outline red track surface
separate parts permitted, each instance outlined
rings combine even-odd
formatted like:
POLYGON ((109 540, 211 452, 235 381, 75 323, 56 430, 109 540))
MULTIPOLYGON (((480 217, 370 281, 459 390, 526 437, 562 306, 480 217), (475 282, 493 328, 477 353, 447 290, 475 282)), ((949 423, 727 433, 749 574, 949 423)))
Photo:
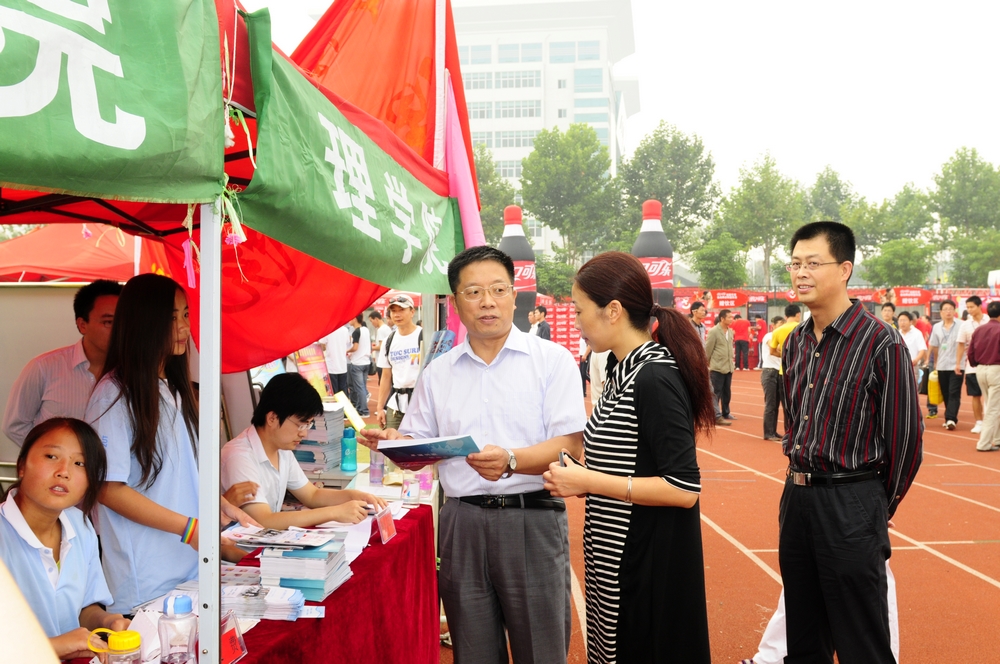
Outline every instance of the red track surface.
MULTIPOLYGON (((897 527, 889 532, 893 547, 891 563, 897 584, 902 662, 934 662, 972 664, 1000 662, 1000 641, 996 619, 1000 603, 1000 453, 976 453, 970 398, 964 397, 957 431, 944 431, 941 418, 925 420, 924 460, 915 482, 893 519, 897 527)), ((756 370, 734 375, 732 413, 739 419, 730 427, 720 427, 712 438, 698 442, 703 484, 701 501, 709 620, 714 663, 731 664, 755 654, 758 640, 776 605, 780 589, 777 555, 778 505, 786 463, 779 444, 762 440, 763 393, 756 370)), ((568 504, 573 570, 583 590, 583 500, 569 500, 568 504)), ((585 662, 584 638, 575 616, 569 663, 585 662)), ((453 662, 451 650, 442 647, 441 664, 453 662)))

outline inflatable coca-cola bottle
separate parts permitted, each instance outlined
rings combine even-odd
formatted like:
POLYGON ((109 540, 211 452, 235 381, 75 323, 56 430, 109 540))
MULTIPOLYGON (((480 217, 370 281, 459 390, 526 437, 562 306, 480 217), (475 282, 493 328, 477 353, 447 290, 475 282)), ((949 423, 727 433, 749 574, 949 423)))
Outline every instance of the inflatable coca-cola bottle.
POLYGON ((672 261, 673 253, 672 246, 662 229, 662 204, 655 200, 648 200, 642 203, 642 225, 638 236, 630 252, 641 261, 646 269, 652 284, 654 301, 662 306, 673 306, 673 268, 672 261))
POLYGON ((521 330, 526 332, 531 328, 528 319, 528 312, 536 306, 536 277, 534 252, 524 233, 522 222, 522 211, 520 207, 511 205, 504 208, 504 233, 497 248, 512 257, 515 268, 515 280, 516 298, 513 324, 521 330))

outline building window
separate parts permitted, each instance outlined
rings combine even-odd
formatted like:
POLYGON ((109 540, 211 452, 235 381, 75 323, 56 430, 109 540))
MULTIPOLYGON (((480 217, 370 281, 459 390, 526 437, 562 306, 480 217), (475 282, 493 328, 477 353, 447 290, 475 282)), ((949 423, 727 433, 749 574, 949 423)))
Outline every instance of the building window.
POLYGON ((470 50, 468 46, 460 46, 458 47, 460 63, 462 65, 469 65, 469 54, 470 50))
POLYGON ((574 104, 575 108, 607 108, 609 105, 609 100, 606 98, 585 98, 581 99, 575 99, 574 104))
POLYGON ((490 119, 492 116, 492 102, 468 102, 469 119, 490 119))
POLYGON ((585 61, 600 60, 600 41, 582 41, 577 43, 577 56, 579 61, 585 61))
POLYGON ((522 173, 522 164, 521 160, 502 160, 496 162, 497 173, 502 177, 509 178, 520 178, 522 173))
POLYGON ((537 130, 521 130, 517 131, 503 131, 497 132, 497 148, 510 147, 533 147, 535 139, 540 131, 537 130))
POLYGON ((563 89, 567 88, 567 79, 558 79, 557 84, 557 88, 559 89, 563 89))
POLYGON ((594 128, 597 134, 598 138, 600 142, 603 146, 609 146, 609 132, 608 128, 594 128))
POLYGON ((488 89, 492 88, 492 73, 488 72, 469 72, 464 75, 464 85, 466 90, 483 89, 488 89))
POLYGON ((492 64, 492 51, 490 45, 471 46, 471 65, 482 64, 492 64))
POLYGON ((552 42, 549 47, 550 55, 550 63, 575 63, 576 47, 576 42, 552 42))
POLYGON ((567 109, 558 109, 557 116, 559 118, 566 118, 567 116, 567 109))
POLYGON ((523 205, 523 198, 520 192, 521 191, 517 191, 514 196, 514 203, 519 206, 523 205))
POLYGON ((536 218, 528 218, 525 222, 525 226, 527 231, 526 236, 532 238, 542 238, 542 225, 536 218))
POLYGON ((576 113, 574 116, 574 122, 590 123, 591 122, 602 122, 606 123, 609 122, 609 115, 606 113, 576 113))
POLYGON ((541 70, 535 71, 522 71, 500 72, 496 72, 496 88, 524 88, 541 87, 541 70))
POLYGON ((473 146, 479 145, 483 145, 488 148, 492 148, 493 146, 492 132, 471 132, 471 139, 473 146))
POLYGON ((574 73, 574 92, 580 93, 603 92, 603 69, 577 69, 574 73))
POLYGON ((529 44, 521 44, 521 62, 542 62, 542 43, 531 43, 529 44))
POLYGON ((541 100, 532 100, 530 101, 510 101, 496 102, 496 118, 503 118, 541 117, 541 100))
POLYGON ((501 44, 498 48, 498 63, 516 63, 520 61, 519 44, 501 44))

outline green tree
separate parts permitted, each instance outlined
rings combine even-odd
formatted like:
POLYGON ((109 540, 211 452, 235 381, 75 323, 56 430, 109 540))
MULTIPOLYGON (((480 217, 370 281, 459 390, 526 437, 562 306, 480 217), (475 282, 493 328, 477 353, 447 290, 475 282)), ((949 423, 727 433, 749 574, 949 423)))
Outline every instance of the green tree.
POLYGON ((560 232, 569 263, 577 263, 586 250, 599 251, 605 249, 613 235, 614 220, 618 218, 618 191, 608 174, 610 163, 607 147, 601 145, 594 128, 584 124, 572 124, 564 133, 558 129, 542 130, 535 139, 534 149, 523 161, 521 188, 524 207, 542 223, 560 232))
POLYGON ((503 211, 506 206, 515 204, 515 191, 513 186, 504 178, 498 174, 491 150, 481 143, 474 146, 474 157, 480 202, 480 213, 484 232, 487 244, 493 246, 497 245, 502 235, 504 223, 503 218, 503 211))
POLYGON ((10 224, 6 225, 0 224, 0 241, 9 240, 24 234, 38 227, 34 225, 26 225, 10 224))
POLYGON ((973 287, 986 287, 989 271, 1000 269, 1000 230, 989 229, 978 231, 974 236, 962 235, 955 237, 952 243, 953 254, 950 281, 958 286, 973 287))
POLYGON ((823 171, 817 174, 816 181, 809 191, 806 201, 808 207, 807 216, 808 220, 826 220, 841 221, 841 208, 845 205, 850 205, 857 199, 850 184, 842 180, 837 172, 828 165, 823 171))
POLYGON ((535 263, 537 284, 537 292, 555 297, 557 299, 571 297, 571 291, 576 269, 558 257, 550 258, 542 254, 537 254, 535 263))
POLYGON ((892 200, 886 200, 880 205, 869 203, 863 197, 841 207, 841 220, 854 231, 858 247, 865 257, 874 256, 885 242, 901 239, 916 239, 928 233, 935 221, 930 210, 929 195, 908 183, 892 200))
POLYGON ((740 244, 727 232, 722 232, 719 236, 706 242, 693 253, 693 266, 700 276, 699 285, 703 288, 712 289, 740 287, 746 283, 747 275, 745 264, 745 255, 740 244))
POLYGON ((803 222, 804 210, 804 193, 796 181, 781 175, 771 154, 766 154, 751 167, 740 169, 740 182, 723 201, 720 210, 720 217, 713 230, 715 236, 727 231, 747 251, 754 247, 761 247, 763 251, 763 265, 767 288, 770 289, 771 275, 771 262, 777 249, 787 243, 793 229, 803 222))
POLYGON ((882 246, 878 255, 867 258, 862 265, 867 280, 874 286, 880 288, 926 284, 934 252, 934 248, 917 239, 903 238, 888 241, 882 246))
POLYGON ((690 250, 696 243, 698 230, 710 221, 717 206, 720 195, 718 184, 714 180, 714 161, 697 135, 684 133, 668 123, 662 121, 654 131, 642 139, 631 158, 622 163, 618 175, 624 203, 624 217, 629 230, 624 239, 628 244, 627 252, 639 231, 641 219, 641 205, 647 199, 659 200, 663 207, 663 224, 665 233, 677 251, 690 250))
POLYGON ((956 151, 955 155, 942 166, 941 173, 935 176, 936 190, 931 193, 931 209, 939 214, 942 236, 946 243, 955 235, 970 234, 983 229, 1000 229, 1000 173, 992 164, 981 158, 977 150, 963 147, 956 151))

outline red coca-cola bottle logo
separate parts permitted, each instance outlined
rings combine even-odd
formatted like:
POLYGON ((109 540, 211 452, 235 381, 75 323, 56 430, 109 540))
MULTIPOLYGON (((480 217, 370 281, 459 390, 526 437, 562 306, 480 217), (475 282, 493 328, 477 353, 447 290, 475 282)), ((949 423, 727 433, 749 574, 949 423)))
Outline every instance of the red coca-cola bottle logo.
POLYGON ((673 288, 673 279, 672 258, 666 258, 644 257, 639 259, 644 266, 650 279, 653 289, 673 288))
POLYGON ((514 261, 515 281, 515 288, 520 291, 536 291, 536 280, 535 263, 532 261, 514 261))

